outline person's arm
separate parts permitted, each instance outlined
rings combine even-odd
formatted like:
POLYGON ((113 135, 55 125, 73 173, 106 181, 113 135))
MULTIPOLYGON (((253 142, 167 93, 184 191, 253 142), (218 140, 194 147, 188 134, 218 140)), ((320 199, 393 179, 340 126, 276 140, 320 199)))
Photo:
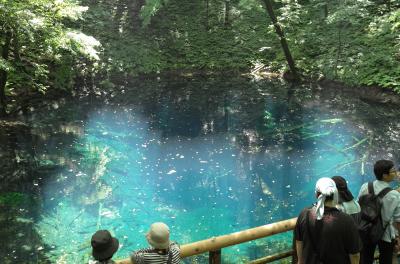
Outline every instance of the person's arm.
POLYGON ((360 253, 355 253, 357 254, 349 254, 350 262, 352 264, 359 264, 360 258, 360 253))
POLYGON ((296 240, 296 244, 297 260, 297 264, 304 264, 303 260, 303 256, 302 252, 303 248, 303 242, 301 241, 296 240))
POLYGON ((393 224, 395 228, 396 228, 400 235, 400 222, 394 222, 393 224))
POLYGON ((131 263, 134 264, 142 264, 144 263, 145 253, 148 249, 142 249, 135 251, 131 253, 130 260, 131 263))
MULTIPOLYGON (((395 238, 395 252, 399 253, 398 252, 400 251, 400 237, 398 234, 395 238)), ((398 232, 399 235, 400 233, 400 222, 397 222, 393 223, 393 225, 396 229, 398 232)))
POLYGON ((118 264, 136 264, 135 262, 130 259, 125 259, 123 260, 116 260, 115 263, 118 264))
POLYGON ((359 201, 359 199, 364 193, 365 188, 366 190, 365 185, 369 184, 368 183, 364 183, 361 187, 358 195, 356 201, 359 201))

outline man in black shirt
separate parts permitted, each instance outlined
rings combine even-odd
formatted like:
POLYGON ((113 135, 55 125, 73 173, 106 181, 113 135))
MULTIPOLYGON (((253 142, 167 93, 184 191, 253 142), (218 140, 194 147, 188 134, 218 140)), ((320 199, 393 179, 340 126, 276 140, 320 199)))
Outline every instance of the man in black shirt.
POLYGON ((335 208, 338 198, 336 186, 333 180, 329 178, 321 178, 316 185, 316 196, 318 200, 316 206, 304 209, 300 214, 297 220, 295 231, 296 248, 298 260, 298 264, 317 264, 321 263, 326 264, 359 264, 360 253, 361 245, 358 230, 351 216, 341 212, 335 208))

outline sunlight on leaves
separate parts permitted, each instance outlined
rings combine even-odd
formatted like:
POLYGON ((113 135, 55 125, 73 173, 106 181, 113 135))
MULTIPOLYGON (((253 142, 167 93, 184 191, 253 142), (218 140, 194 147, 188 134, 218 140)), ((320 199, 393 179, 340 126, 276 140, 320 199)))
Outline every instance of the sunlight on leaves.
POLYGON ((100 42, 93 37, 85 34, 81 32, 73 31, 69 31, 66 35, 68 39, 74 43, 77 47, 79 52, 87 56, 92 59, 97 60, 99 60, 98 52, 96 48, 98 48, 101 46, 100 42))

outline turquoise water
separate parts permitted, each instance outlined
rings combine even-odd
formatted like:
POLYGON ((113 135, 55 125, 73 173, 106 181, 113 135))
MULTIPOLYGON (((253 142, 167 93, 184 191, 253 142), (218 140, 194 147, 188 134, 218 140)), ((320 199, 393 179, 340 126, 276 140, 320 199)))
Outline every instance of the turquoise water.
MULTIPOLYGON (((42 242, 46 258, 58 263, 83 263, 90 255, 90 237, 98 229, 109 229, 120 241, 121 247, 115 258, 127 258, 131 251, 146 246, 144 235, 152 222, 163 221, 170 226, 173 240, 183 244, 295 217, 302 208, 313 203, 314 184, 318 178, 341 175, 348 179, 350 188, 356 196, 361 183, 372 177, 371 166, 377 158, 396 158, 398 154, 398 118, 395 110, 381 106, 372 106, 350 96, 297 87, 291 88, 282 84, 242 80, 238 83, 220 82, 220 88, 209 88, 219 81, 191 80, 191 82, 175 81, 158 88, 149 88, 141 94, 143 87, 127 89, 126 95, 111 97, 104 103, 99 103, 97 99, 90 98, 54 105, 50 112, 43 111, 30 119, 37 122, 33 131, 42 141, 35 147, 40 166, 57 166, 40 183, 41 210, 33 225, 42 242), (368 115, 373 107, 376 116, 368 115)), ((223 249, 224 263, 236 263, 263 256, 267 253, 291 247, 291 233, 277 237, 223 249)))

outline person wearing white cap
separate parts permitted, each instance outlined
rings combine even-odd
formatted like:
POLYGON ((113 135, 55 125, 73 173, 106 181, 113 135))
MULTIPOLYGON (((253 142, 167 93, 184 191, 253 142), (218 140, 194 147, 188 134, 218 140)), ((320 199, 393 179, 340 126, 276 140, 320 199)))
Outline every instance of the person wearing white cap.
POLYGON ((304 209, 300 214, 297 220, 294 233, 296 244, 296 248, 298 264, 317 264, 321 263, 328 264, 359 264, 361 245, 357 227, 351 216, 341 212, 335 207, 338 201, 338 191, 334 181, 329 178, 322 178, 317 181, 315 191, 317 202, 313 207, 304 209))
POLYGON ((150 229, 146 235, 147 240, 151 247, 145 249, 141 249, 132 253, 131 258, 132 263, 139 264, 178 264, 180 261, 180 248, 178 244, 174 242, 170 241, 170 231, 168 226, 165 223, 159 222, 151 224, 150 229))

